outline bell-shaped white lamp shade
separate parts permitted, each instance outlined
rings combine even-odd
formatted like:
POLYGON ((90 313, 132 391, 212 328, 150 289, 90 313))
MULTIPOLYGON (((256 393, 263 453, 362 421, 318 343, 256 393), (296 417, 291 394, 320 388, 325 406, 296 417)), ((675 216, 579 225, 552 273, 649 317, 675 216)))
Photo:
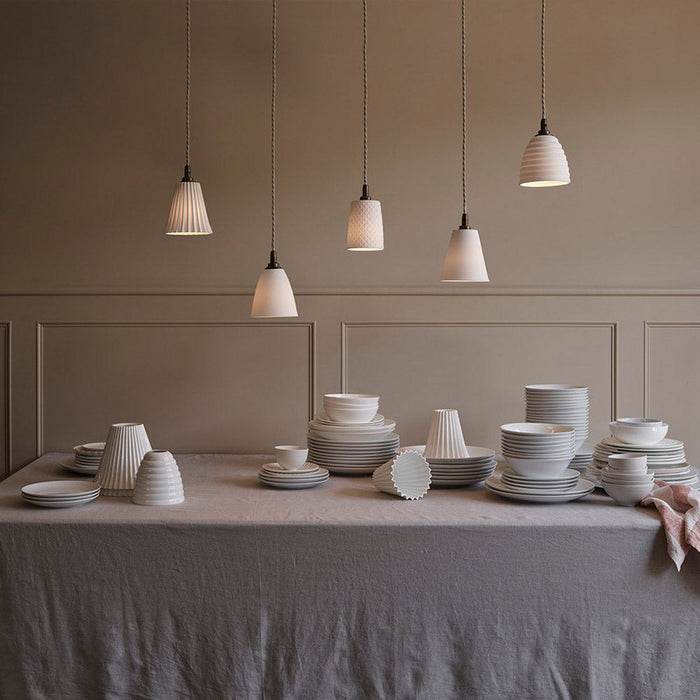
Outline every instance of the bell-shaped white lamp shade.
POLYGON ((176 185, 165 233, 169 235, 205 235, 213 233, 208 217, 200 183, 199 182, 183 180, 176 185))
POLYGON ((460 228, 453 231, 448 248, 442 272, 441 281, 446 282, 488 282, 489 280, 479 235, 478 230, 470 228, 460 228))
POLYGON ((543 187, 565 185, 570 183, 570 174, 567 159, 563 148, 556 137, 548 133, 537 133, 529 142, 524 152, 521 164, 520 175, 520 185, 526 187, 543 187))
POLYGON ((378 200, 368 199, 360 199, 351 202, 347 234, 347 250, 352 251, 380 251, 384 249, 383 223, 382 219, 381 204, 378 200))
POLYGON ((258 280, 252 305, 251 318, 297 317, 298 314, 293 291, 290 282, 284 269, 280 267, 267 267, 261 274, 258 280))

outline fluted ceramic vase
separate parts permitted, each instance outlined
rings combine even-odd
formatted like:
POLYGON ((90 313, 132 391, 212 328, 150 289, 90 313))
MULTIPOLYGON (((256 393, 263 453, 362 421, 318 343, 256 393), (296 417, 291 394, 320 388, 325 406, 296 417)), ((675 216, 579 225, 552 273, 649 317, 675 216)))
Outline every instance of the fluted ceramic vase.
POLYGON ((95 480, 101 487, 101 496, 122 496, 131 495, 134 488, 136 475, 144 455, 152 449, 144 425, 140 423, 119 423, 111 425, 102 459, 95 480))

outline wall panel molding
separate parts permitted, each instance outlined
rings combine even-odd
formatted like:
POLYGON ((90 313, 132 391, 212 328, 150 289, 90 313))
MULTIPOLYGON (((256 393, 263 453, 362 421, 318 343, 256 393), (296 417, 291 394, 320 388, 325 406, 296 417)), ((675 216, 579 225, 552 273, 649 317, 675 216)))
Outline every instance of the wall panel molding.
POLYGON ((12 321, 0 321, 0 328, 4 328, 4 342, 3 346, 4 358, 3 372, 4 372, 3 402, 5 413, 4 427, 5 431, 5 443, 3 447, 3 453, 5 462, 2 477, 3 479, 11 473, 13 436, 12 431, 13 427, 12 410, 12 321))
POLYGON ((308 333, 308 398, 307 411, 309 420, 314 417, 316 404, 317 356, 316 347, 316 321, 256 321, 247 321, 37 321, 36 326, 36 372, 37 384, 36 407, 36 447, 37 457, 44 453, 44 380, 45 376, 44 363, 44 343, 46 330, 53 328, 253 328, 306 328, 308 333))
POLYGON ((646 418, 650 409, 650 398, 652 377, 651 376, 651 335, 653 330, 658 329, 696 329, 700 328, 700 322, 656 322, 644 321, 644 327, 643 368, 643 414, 646 418))
POLYGON ((449 322, 433 321, 395 322, 391 321, 383 322, 366 321, 368 322, 341 322, 341 391, 347 392, 348 384, 349 333, 354 328, 510 328, 599 328, 610 329, 610 374, 611 378, 610 391, 611 400, 610 409, 611 416, 617 416, 617 410, 619 390, 618 353, 618 323, 610 321, 598 322, 560 321, 536 322, 504 321, 487 322, 479 321, 465 321, 449 322))

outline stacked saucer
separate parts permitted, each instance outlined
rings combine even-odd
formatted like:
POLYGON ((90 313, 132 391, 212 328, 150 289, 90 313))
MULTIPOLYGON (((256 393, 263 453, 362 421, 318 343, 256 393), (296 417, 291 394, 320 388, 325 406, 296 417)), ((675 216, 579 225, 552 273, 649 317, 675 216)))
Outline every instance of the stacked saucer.
POLYGON ((571 426, 575 429, 576 435, 575 443, 577 450, 583 443, 589 435, 589 402, 588 387, 584 386, 557 384, 544 384, 542 385, 529 385, 525 387, 526 403, 526 421, 558 424, 571 426))
POLYGON ((73 458, 61 463, 65 468, 77 473, 89 475, 93 475, 97 473, 104 450, 105 446, 105 442, 95 442, 73 447, 74 454, 73 458))
POLYGON ((578 470, 583 475, 590 464, 593 458, 594 447, 592 443, 584 442, 582 446, 577 451, 569 465, 569 468, 578 470))
POLYGON ((287 469, 281 466, 277 462, 265 464, 259 471, 258 476, 259 480, 264 484, 273 488, 288 489, 307 489, 315 487, 323 483, 329 479, 329 471, 314 464, 307 462, 302 467, 292 470, 287 469))
POLYGON ((51 508, 68 508, 86 504, 96 499, 100 492, 100 487, 93 482, 80 481, 58 480, 59 481, 40 482, 25 486, 20 490, 24 500, 35 506, 51 508))
POLYGON ((579 499, 591 493, 595 487, 593 483, 580 477, 579 473, 575 470, 567 469, 560 476, 543 479, 536 479, 529 477, 524 477, 511 469, 507 469, 501 474, 497 474, 486 480, 486 488, 496 494, 506 499, 537 503, 562 503, 579 499))
POLYGON ((309 424, 308 437, 309 457, 311 461, 335 474, 371 474, 380 466, 393 457, 399 444, 399 437, 394 431, 396 423, 376 412, 379 398, 365 395, 339 394, 331 394, 324 397, 325 413, 320 413, 309 424), (351 412, 359 400, 363 402, 357 411, 351 412), (376 398, 376 403, 369 401, 376 398), (342 415, 345 419, 339 420, 342 415))
POLYGON ((621 442, 609 436, 595 446, 593 459, 586 472, 586 478, 593 480, 599 488, 603 488, 600 482, 603 470, 607 468, 610 455, 618 453, 641 454, 647 455, 647 467, 655 473, 655 478, 670 483, 675 483, 691 485, 698 483, 698 470, 690 466, 686 459, 683 441, 665 438, 653 445, 640 446, 621 442))

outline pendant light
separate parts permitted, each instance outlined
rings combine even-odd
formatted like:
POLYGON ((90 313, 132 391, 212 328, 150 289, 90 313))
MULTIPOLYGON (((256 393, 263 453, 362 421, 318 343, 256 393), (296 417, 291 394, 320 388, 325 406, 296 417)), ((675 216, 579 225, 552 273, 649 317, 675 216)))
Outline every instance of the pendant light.
POLYGON ((452 232, 442 272, 441 281, 446 282, 488 282, 489 280, 478 231, 470 227, 467 205, 467 178, 466 155, 467 129, 466 52, 465 0, 461 1, 461 40, 462 114, 462 215, 460 227, 452 232))
POLYGON ((541 5, 541 116, 540 131, 529 141, 522 158, 520 173, 520 185, 526 187, 545 187, 570 184, 570 175, 566 155, 558 139, 549 132, 546 119, 546 97, 545 90, 546 86, 545 65, 545 26, 546 0, 542 0, 541 5))
POLYGON ((186 79, 185 112, 186 131, 185 146, 185 161, 184 176, 181 182, 176 185, 165 233, 169 235, 204 235, 211 234, 212 230, 208 217, 200 183, 193 180, 191 175, 190 156, 190 103, 191 81, 191 59, 190 55, 191 35, 191 15, 190 0, 186 0, 186 79))
POLYGON ((380 201, 370 199, 367 178, 367 93, 367 0, 363 0, 363 179, 362 194, 359 200, 355 200, 351 202, 347 233, 347 250, 352 251, 380 251, 384 249, 382 213, 380 201))
POLYGON ((252 306, 251 317, 258 318, 293 317, 298 316, 294 295, 290 282, 284 270, 277 262, 276 239, 276 111, 277 67, 277 0, 272 0, 272 80, 271 103, 271 249, 269 263, 258 279, 252 306))

